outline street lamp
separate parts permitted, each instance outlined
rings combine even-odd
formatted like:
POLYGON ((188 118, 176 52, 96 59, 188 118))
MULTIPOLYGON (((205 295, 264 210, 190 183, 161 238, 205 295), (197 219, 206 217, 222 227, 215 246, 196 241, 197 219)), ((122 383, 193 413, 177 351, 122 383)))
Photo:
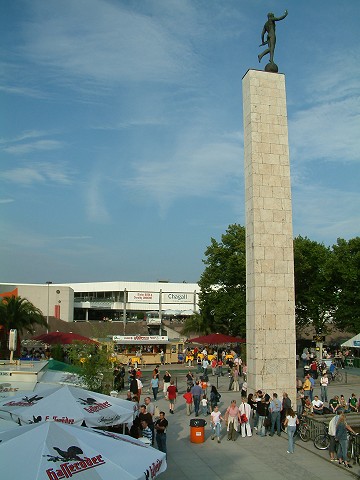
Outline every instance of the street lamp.
POLYGON ((49 314, 49 289, 50 285, 54 282, 50 281, 48 281, 46 282, 47 286, 47 332, 48 334, 48 330, 49 314))

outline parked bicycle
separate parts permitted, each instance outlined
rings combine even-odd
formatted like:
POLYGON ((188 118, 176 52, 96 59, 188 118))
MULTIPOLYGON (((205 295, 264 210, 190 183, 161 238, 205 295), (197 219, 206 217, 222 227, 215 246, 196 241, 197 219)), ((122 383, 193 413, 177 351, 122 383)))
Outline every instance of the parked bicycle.
POLYGON ((328 432, 328 425, 325 423, 323 423, 323 432, 315 436, 314 441, 314 445, 317 449, 321 450, 325 450, 329 448, 330 442, 330 436, 328 432))
POLYGON ((337 368, 334 372, 332 376, 332 380, 336 382, 342 383, 344 380, 344 374, 341 370, 337 368))
POLYGON ((359 435, 357 434, 353 434, 349 432, 348 454, 348 456, 352 461, 354 466, 357 462, 359 465, 360 461, 360 446, 359 442, 356 437, 359 435))

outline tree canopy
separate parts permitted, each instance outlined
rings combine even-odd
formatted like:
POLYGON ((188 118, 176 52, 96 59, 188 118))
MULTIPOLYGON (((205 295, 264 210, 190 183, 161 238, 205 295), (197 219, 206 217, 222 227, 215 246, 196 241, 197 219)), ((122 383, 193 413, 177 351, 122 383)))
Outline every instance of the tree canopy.
POLYGON ((206 267, 199 281, 201 292, 199 296, 199 304, 203 321, 207 323, 209 332, 228 333, 232 335, 244 335, 246 331, 246 269, 245 246, 245 228, 237 224, 231 224, 221 238, 220 242, 211 237, 211 243, 204 252, 206 257, 203 261, 206 267))
POLYGON ((334 313, 334 322, 339 328, 358 333, 360 330, 360 237, 356 237, 348 241, 339 238, 333 248, 333 253, 330 264, 331 274, 331 280, 335 289, 337 299, 336 309, 334 313))
POLYGON ((317 334, 326 334, 328 322, 332 320, 336 307, 336 298, 334 286, 330 279, 330 262, 332 253, 330 249, 323 244, 299 236, 294 239, 294 266, 295 288, 295 306, 296 324, 299 329, 311 325, 314 327, 317 334))
POLYGON ((0 323, 6 330, 17 329, 20 334, 26 331, 31 333, 35 324, 47 326, 47 322, 40 309, 36 307, 28 300, 19 296, 7 296, 2 299, 0 305, 0 323))
POLYGON ((1 341, 0 350, 3 352, 7 352, 7 340, 8 332, 12 329, 16 329, 18 333, 18 346, 20 343, 20 335, 25 331, 32 333, 34 324, 38 324, 47 326, 46 320, 41 311, 25 298, 18 296, 7 296, 2 298, 0 304, 0 325, 3 331, 1 337, 1 341))
MULTIPOLYGON (((353 332, 359 332, 360 325, 360 236, 350 240, 337 239, 337 244, 331 247, 298 235, 294 240, 295 312, 297 329, 300 330, 308 326, 314 327, 317 334, 325 334, 332 325, 353 332)), ((244 336, 246 332, 246 261, 245 228, 237 224, 231 224, 221 238, 220 242, 211 237, 211 242, 205 251, 205 268, 198 283, 200 287, 199 302, 201 313, 187 320, 183 333, 195 332, 200 333, 218 332, 244 336)))

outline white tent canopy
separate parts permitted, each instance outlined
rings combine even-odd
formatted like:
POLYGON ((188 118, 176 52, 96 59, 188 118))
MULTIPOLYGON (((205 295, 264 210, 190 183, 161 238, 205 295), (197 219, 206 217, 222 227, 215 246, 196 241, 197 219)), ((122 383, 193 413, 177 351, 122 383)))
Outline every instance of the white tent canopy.
POLYGON ((350 339, 345 342, 341 344, 341 347, 355 348, 360 348, 360 333, 350 339))

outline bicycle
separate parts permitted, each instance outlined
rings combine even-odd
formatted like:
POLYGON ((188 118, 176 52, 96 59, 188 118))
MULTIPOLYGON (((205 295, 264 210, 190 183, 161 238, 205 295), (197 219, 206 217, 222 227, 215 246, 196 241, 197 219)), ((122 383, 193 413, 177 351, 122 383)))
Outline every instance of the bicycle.
POLYGON ((330 436, 328 432, 328 427, 326 423, 323 423, 323 432, 315 436, 314 441, 314 445, 317 449, 321 450, 325 450, 329 448, 330 442, 330 436))
POLYGON ((349 432, 349 436, 348 455, 350 459, 352 459, 354 466, 357 462, 359 465, 360 461, 360 452, 359 450, 360 446, 358 442, 356 440, 356 436, 357 438, 358 434, 353 434, 349 432))
POLYGON ((307 422, 307 420, 306 416, 302 415, 299 419, 299 424, 297 430, 298 434, 300 437, 302 441, 307 442, 310 440, 310 428, 307 422))
POLYGON ((332 380, 337 382, 342 383, 344 379, 344 375, 342 371, 338 369, 336 369, 332 376, 332 380))

